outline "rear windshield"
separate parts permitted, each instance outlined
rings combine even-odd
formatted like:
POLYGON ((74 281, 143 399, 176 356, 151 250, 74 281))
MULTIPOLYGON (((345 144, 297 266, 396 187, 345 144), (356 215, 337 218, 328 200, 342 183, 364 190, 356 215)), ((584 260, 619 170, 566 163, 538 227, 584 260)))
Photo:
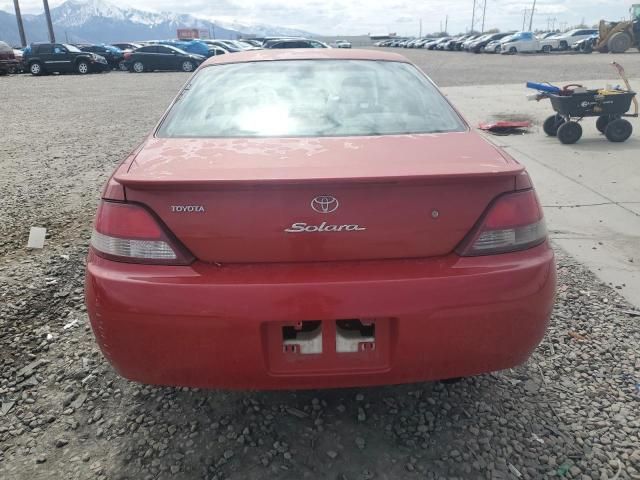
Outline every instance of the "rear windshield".
POLYGON ((260 137, 304 136, 308 137, 410 134, 462 131, 466 128, 460 118, 433 85, 413 65, 397 62, 349 60, 293 60, 230 64, 206 67, 195 76, 170 111, 156 134, 160 137, 260 137))

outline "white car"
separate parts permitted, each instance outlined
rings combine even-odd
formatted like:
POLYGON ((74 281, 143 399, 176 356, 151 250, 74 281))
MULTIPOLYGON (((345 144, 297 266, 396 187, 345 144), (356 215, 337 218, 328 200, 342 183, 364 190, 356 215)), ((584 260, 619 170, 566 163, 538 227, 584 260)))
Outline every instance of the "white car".
POLYGON ((344 48, 348 49, 352 48, 352 44, 349 42, 345 40, 336 40, 332 45, 333 47, 338 48, 344 48))
POLYGON ((576 29, 552 36, 544 40, 552 43, 552 49, 566 50, 576 43, 599 33, 598 29, 576 29))
POLYGON ((485 53, 500 53, 501 51, 502 44, 511 40, 511 39, 515 34, 514 35, 510 35, 501 39, 495 40, 492 41, 487 44, 484 49, 485 53))
POLYGON ((527 53, 540 52, 549 53, 553 48, 553 42, 548 39, 542 40, 538 39, 532 32, 518 32, 512 36, 506 41, 500 44, 500 53, 505 54, 527 53))

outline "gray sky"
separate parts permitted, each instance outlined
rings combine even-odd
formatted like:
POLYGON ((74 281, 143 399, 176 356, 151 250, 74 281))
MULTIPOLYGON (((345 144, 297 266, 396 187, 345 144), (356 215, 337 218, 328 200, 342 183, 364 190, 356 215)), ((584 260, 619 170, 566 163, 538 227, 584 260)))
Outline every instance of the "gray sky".
MULTIPOLYGON (((449 31, 455 33, 467 30, 471 24, 473 0, 262 0, 126 0, 104 0, 123 8, 135 7, 144 10, 190 13, 198 16, 249 23, 263 23, 304 29, 315 33, 341 35, 354 34, 384 34, 395 31, 400 35, 418 35, 419 23, 422 18, 424 32, 438 31, 447 14, 449 15, 449 31)), ((590 25, 595 23, 601 18, 616 20, 627 16, 631 0, 537 0, 534 28, 546 28, 551 19, 556 18, 556 27, 564 22, 568 27, 579 23, 584 19, 590 25)), ((523 21, 523 9, 531 7, 532 1, 506 0, 487 0, 486 28, 521 29, 523 21)), ((23 13, 42 13, 42 0, 19 0, 23 13)), ((13 0, 0 0, 0 9, 13 12, 13 0)), ((64 0, 50 0, 51 7, 61 4, 64 0)))

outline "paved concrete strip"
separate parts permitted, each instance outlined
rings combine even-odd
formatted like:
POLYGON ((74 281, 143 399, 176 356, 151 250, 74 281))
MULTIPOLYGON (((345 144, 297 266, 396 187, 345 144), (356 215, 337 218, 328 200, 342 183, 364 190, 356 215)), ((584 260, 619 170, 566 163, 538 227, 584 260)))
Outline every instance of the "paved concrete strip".
MULTIPOLYGON (((545 118, 553 113, 549 101, 529 102, 525 97, 529 91, 522 84, 473 87, 454 87, 443 90, 474 127, 481 121, 505 119, 529 119, 535 123, 529 134, 500 137, 488 135, 489 140, 501 146, 515 158, 526 166, 532 177, 544 206, 549 228, 554 241, 597 274, 601 279, 614 285, 636 306, 640 306, 640 154, 640 121, 630 118, 636 132, 633 137, 623 144, 611 144, 595 129, 595 118, 587 118, 582 121, 584 136, 575 146, 561 145, 557 139, 548 137, 543 133, 541 125, 545 118)), ((599 81, 576 82, 594 88, 620 82, 613 79, 599 81)), ((632 80, 632 84, 640 85, 640 80, 632 80)))

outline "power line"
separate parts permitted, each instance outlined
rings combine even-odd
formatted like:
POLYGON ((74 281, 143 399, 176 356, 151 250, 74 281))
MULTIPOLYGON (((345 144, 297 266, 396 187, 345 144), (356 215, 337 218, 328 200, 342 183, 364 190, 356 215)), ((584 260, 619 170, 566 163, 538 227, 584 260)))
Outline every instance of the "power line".
POLYGON ((483 33, 484 29, 486 16, 486 4, 487 0, 474 0, 472 10, 473 8, 472 16, 472 20, 471 27, 470 31, 472 32, 476 31, 476 21, 479 21, 480 17, 482 20, 481 30, 483 33))

